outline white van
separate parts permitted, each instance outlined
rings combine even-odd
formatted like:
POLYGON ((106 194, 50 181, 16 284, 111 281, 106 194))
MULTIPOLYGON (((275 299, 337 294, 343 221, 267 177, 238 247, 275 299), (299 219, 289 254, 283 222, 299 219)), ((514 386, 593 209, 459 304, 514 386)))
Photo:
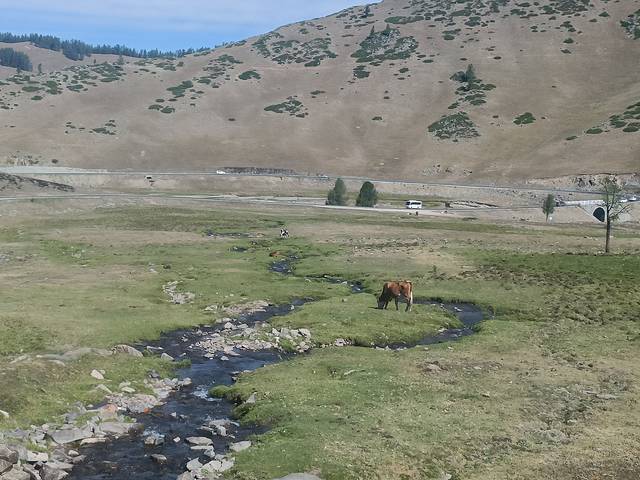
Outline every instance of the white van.
POLYGON ((405 204, 406 209, 422 209, 423 207, 423 205, 421 201, 409 200, 410 201, 406 201, 405 204))

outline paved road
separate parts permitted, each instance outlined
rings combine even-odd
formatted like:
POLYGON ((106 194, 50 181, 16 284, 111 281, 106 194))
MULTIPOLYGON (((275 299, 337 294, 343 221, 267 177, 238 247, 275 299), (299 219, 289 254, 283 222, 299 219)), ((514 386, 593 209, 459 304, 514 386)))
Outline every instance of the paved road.
MULTIPOLYGON (((169 194, 154 193, 144 194, 110 193, 74 193, 60 194, 27 195, 13 196, 0 196, 0 203, 32 201, 32 200, 45 201, 79 199, 169 199, 189 201, 199 201, 236 204, 241 205, 272 205, 306 207, 330 210, 345 211, 353 211, 404 214, 415 214, 416 210, 409 210, 402 208, 365 208, 350 206, 326 206, 323 198, 299 197, 262 197, 258 196, 242 197, 231 195, 203 195, 169 194)), ((536 206, 515 206, 511 207, 491 207, 449 208, 445 210, 450 213, 486 211, 507 211, 527 209, 540 209, 536 206)), ((433 209, 423 209, 418 211, 420 215, 440 216, 445 215, 443 207, 433 209)))

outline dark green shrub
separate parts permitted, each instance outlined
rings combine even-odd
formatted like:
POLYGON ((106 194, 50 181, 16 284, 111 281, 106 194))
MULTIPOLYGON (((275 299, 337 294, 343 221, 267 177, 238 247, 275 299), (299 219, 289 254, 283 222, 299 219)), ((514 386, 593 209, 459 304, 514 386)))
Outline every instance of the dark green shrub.
POLYGON ((367 181, 363 183, 358 196, 356 200, 356 206, 362 207, 366 207, 370 208, 376 206, 378 199, 378 194, 374 186, 371 182, 367 181))
POLYGON ((522 125, 534 123, 536 119, 533 115, 533 114, 529 112, 525 112, 525 113, 520 115, 514 119, 514 123, 517 125, 522 125))
POLYGON ((326 205, 346 206, 348 199, 346 186, 344 182, 341 178, 338 178, 333 189, 332 188, 328 193, 326 205))

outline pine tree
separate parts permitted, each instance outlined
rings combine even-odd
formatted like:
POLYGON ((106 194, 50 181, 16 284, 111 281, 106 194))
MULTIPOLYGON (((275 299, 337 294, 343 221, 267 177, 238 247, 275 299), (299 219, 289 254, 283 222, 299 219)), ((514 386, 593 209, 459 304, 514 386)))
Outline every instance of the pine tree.
POLYGON ((347 204, 348 199, 346 186, 344 182, 341 178, 338 178, 333 189, 328 192, 327 201, 327 205, 334 205, 343 206, 347 204))
POLYGON ((471 63, 467 68, 465 75, 466 82, 471 83, 475 81, 477 77, 476 76, 475 69, 474 67, 471 63))
POLYGON ((546 217, 546 221, 548 222, 551 215, 554 213, 556 204, 555 196, 553 194, 549 194, 546 198, 543 203, 542 210, 546 217))
POLYGON ((374 186, 370 181, 365 181, 362 186, 359 194, 356 201, 356 205, 360 207, 373 207, 377 204, 378 198, 378 194, 374 186))

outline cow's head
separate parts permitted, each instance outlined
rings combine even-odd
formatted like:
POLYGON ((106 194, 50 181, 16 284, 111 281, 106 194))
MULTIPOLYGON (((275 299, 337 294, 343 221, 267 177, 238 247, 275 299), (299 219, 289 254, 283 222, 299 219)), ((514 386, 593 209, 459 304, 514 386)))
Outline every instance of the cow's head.
POLYGON ((385 300, 384 302, 382 294, 378 299, 378 306, 377 308, 381 310, 384 309, 385 300))

